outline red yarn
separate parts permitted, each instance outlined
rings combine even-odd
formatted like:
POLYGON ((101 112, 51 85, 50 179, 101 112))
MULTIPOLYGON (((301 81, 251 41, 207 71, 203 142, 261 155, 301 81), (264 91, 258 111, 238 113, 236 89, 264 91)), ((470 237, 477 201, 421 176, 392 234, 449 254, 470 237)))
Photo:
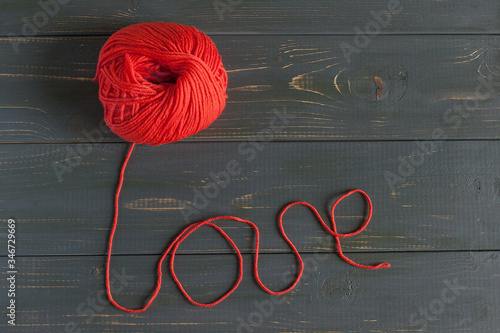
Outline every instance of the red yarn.
POLYGON ((283 227, 283 217, 286 211, 291 207, 295 205, 303 205, 309 208, 314 214, 325 230, 335 238, 338 253, 343 260, 356 267, 368 269, 389 268, 390 264, 385 262, 375 265, 365 265, 359 264, 348 258, 343 253, 340 242, 340 237, 350 237, 358 234, 366 228, 371 219, 372 213, 372 204, 370 198, 364 191, 357 189, 351 191, 341 196, 333 205, 330 212, 332 226, 331 228, 326 224, 314 207, 306 202, 294 202, 287 205, 281 212, 279 216, 279 229, 281 234, 294 253, 299 264, 299 271, 295 280, 286 288, 280 291, 273 291, 268 288, 261 282, 258 271, 259 241, 259 231, 257 227, 253 222, 233 216, 220 216, 211 218, 201 222, 197 222, 189 225, 176 237, 163 254, 158 263, 157 268, 158 276, 156 286, 148 302, 142 308, 136 309, 131 309, 121 306, 113 299, 110 287, 110 263, 114 236, 116 229, 118 220, 119 198, 123 182, 125 169, 136 143, 132 143, 122 166, 115 198, 115 208, 113 224, 109 239, 106 268, 106 288, 108 297, 111 303, 117 308, 124 311, 132 313, 143 312, 150 306, 157 296, 161 288, 162 276, 162 264, 167 255, 171 252, 170 267, 171 274, 177 286, 188 301, 195 305, 203 307, 210 307, 219 303, 230 295, 238 286, 242 279, 243 269, 243 259, 240 251, 237 246, 227 234, 218 226, 212 223, 217 220, 231 220, 248 224, 255 230, 255 249, 253 269, 256 281, 263 290, 272 295, 280 295, 288 292, 294 288, 300 280, 302 275, 304 266, 303 261, 298 251, 286 234, 283 227), (210 226, 219 232, 228 242, 233 248, 237 255, 239 263, 239 272, 237 280, 230 290, 214 301, 207 303, 200 303, 192 299, 185 290, 175 274, 174 267, 175 254, 180 244, 192 233, 204 225, 210 226), (334 213, 336 207, 343 199, 355 193, 359 193, 363 195, 367 202, 369 212, 363 225, 357 230, 353 232, 344 234, 338 233, 335 222, 334 213))
POLYGON ((113 225, 110 232, 106 266, 106 288, 108 297, 111 303, 120 310, 135 313, 145 311, 156 298, 161 287, 162 275, 161 266, 167 255, 171 253, 170 268, 174 281, 185 297, 193 304, 205 307, 213 306, 228 297, 238 286, 242 279, 243 267, 243 259, 237 246, 223 230, 212 222, 223 219, 236 221, 250 225, 255 231, 254 273, 257 282, 262 289, 271 294, 276 295, 284 294, 294 288, 301 278, 304 266, 300 254, 286 235, 282 223, 283 216, 288 209, 295 205, 304 205, 310 209, 327 232, 334 237, 340 257, 350 264, 360 268, 373 269, 391 267, 387 262, 376 265, 361 265, 348 258, 343 254, 340 243, 340 237, 350 237, 358 234, 366 228, 372 216, 372 204, 368 195, 359 189, 353 190, 342 196, 334 203, 331 212, 332 228, 328 227, 314 207, 305 202, 295 202, 288 205, 282 210, 279 219, 279 229, 283 237, 293 251, 299 264, 299 271, 295 280, 286 289, 279 291, 271 291, 261 281, 258 273, 259 231, 256 225, 250 221, 232 216, 219 216, 189 225, 177 236, 164 253, 158 263, 158 279, 151 297, 144 307, 137 309, 129 309, 116 303, 112 296, 110 286, 110 265, 113 241, 118 221, 119 198, 124 178, 125 169, 136 143, 148 144, 153 146, 180 140, 196 133, 210 125, 221 113, 225 105, 227 81, 227 75, 215 45, 207 36, 193 27, 178 24, 157 22, 131 25, 118 31, 109 38, 100 53, 95 81, 99 82, 99 97, 104 107, 106 123, 115 134, 128 141, 133 142, 123 163, 115 196, 113 225), (215 301, 205 304, 194 301, 184 289, 175 274, 174 267, 175 254, 180 244, 191 234, 204 225, 214 228, 227 240, 236 252, 239 262, 239 274, 236 282, 231 289, 215 301), (357 231, 345 234, 337 233, 334 215, 335 208, 340 201, 355 193, 363 194, 368 204, 369 213, 364 223, 357 231))
POLYGON ((157 22, 130 25, 114 33, 105 44, 100 53, 95 81, 99 82, 99 97, 105 109, 105 122, 115 134, 128 141, 156 146, 162 144, 177 141, 197 133, 211 124, 220 114, 225 107, 227 80, 227 75, 215 45, 208 36, 193 27, 172 23, 157 22))

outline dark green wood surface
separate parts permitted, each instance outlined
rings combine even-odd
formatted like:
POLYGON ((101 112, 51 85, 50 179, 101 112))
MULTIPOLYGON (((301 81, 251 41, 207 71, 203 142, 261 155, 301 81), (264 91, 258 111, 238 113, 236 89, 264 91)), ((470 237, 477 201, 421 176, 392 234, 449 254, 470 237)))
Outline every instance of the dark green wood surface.
MULTIPOLYGON (((267 142, 259 153, 247 143, 178 143, 159 147, 137 146, 128 167, 121 202, 121 216, 115 249, 117 254, 152 254, 161 252, 167 242, 188 223, 213 216, 231 214, 255 221, 262 230, 262 247, 267 252, 289 251, 277 230, 277 216, 281 208, 291 201, 304 200, 314 205, 326 219, 333 201, 342 193, 352 188, 361 188, 373 196, 374 218, 367 230, 355 237, 342 240, 347 251, 379 251, 480 250, 497 249, 500 239, 498 219, 500 212, 500 141, 442 141, 424 143, 429 153, 417 153, 420 148, 415 142, 267 142), (230 160, 239 164, 240 173, 216 184, 211 175, 224 172, 230 160), (402 159, 420 163, 406 173, 402 159), (199 199, 204 190, 215 198, 199 199)), ((19 235, 20 255, 38 255, 71 254, 103 254, 112 213, 113 193, 119 169, 127 144, 95 144, 88 147, 90 154, 76 158, 74 154, 84 150, 84 144, 2 144, 0 148, 0 162, 2 166, 3 208, 8 215, 24 219, 19 235), (58 237, 51 237, 56 229, 58 237)), ((287 232, 303 251, 328 250, 333 242, 306 208, 296 207, 285 216, 287 232)), ((356 229, 365 213, 365 204, 359 195, 347 200, 338 207, 337 218, 340 229, 345 232, 356 229)), ((229 251, 226 244, 216 232, 199 232, 182 252, 189 253, 229 251)), ((251 250, 253 235, 250 229, 234 223, 222 222, 246 252, 251 250)))
MULTIPOLYGON (((255 332, 448 332, 495 332, 500 323, 498 292, 499 252, 495 252, 399 253, 353 254, 355 260, 371 263, 387 260, 394 266, 387 270, 370 271, 357 269, 346 264, 333 254, 309 254, 302 256, 308 264, 303 279, 293 291, 282 296, 272 296, 261 290, 253 280, 251 272, 251 255, 244 255, 244 278, 239 288, 222 303, 212 308, 198 308, 186 302, 167 272, 162 289, 155 302, 145 313, 131 314, 121 312, 108 305, 103 290, 102 257, 88 256, 55 256, 18 259, 24 274, 19 276, 19 299, 26 300, 19 309, 19 316, 29 327, 19 325, 8 332, 71 332, 80 329, 85 332, 248 332, 243 326, 247 324, 255 332), (438 308, 435 304, 443 304, 442 312, 428 320, 420 311, 438 308)), ((202 302, 209 302, 230 288, 236 275, 236 257, 229 255, 183 255, 176 257, 176 273, 193 299, 202 302)), ((157 256, 120 256, 113 259, 115 299, 123 306, 139 307, 155 283, 151 268, 156 265, 157 256)), ((292 255, 262 255, 260 265, 260 273, 264 283, 275 291, 286 287, 295 269, 292 255)))
MULTIPOLYGON (((493 0, 481 0, 473 1, 463 0, 447 1, 431 0, 415 1, 407 0, 373 1, 367 0, 342 2, 327 0, 315 0, 309 1, 295 0, 286 2, 262 0, 223 0, 215 1, 193 0, 153 1, 139 0, 111 0, 103 1, 95 0, 85 1, 59 0, 64 6, 50 6, 48 11, 55 14, 50 21, 38 28, 37 34, 52 35, 56 34, 67 35, 110 34, 126 25, 142 22, 168 21, 195 26, 208 33, 238 34, 251 33, 277 33, 281 34, 300 33, 356 33, 355 26, 363 29, 372 16, 371 12, 387 11, 393 8, 395 13, 390 18, 380 33, 498 33, 500 29, 498 18, 499 4, 493 0)), ((0 6, 0 33, 5 36, 11 34, 22 36, 23 18, 33 21, 33 16, 42 9, 38 1, 20 0, 3 0, 0 6)))
MULTIPOLYGON (((499 274, 500 214, 500 10, 495 0, 419 1, 401 0, 397 12, 383 18, 388 23, 368 36, 367 42, 348 58, 343 51, 344 45, 359 46, 360 34, 376 21, 374 16, 399 1, 269 1, 265 0, 165 1, 71 1, 53 8, 54 1, 0 0, 0 277, 1 332, 451 332, 500 332, 499 274), (268 295, 259 288, 251 273, 253 235, 250 229, 232 222, 219 222, 243 252, 245 271, 239 290, 214 308, 197 308, 184 299, 167 272, 158 300, 145 313, 129 314, 115 309, 104 296, 103 271, 117 175, 128 145, 106 128, 94 78, 99 50, 112 32, 135 22, 171 21, 195 26, 210 35, 218 47, 229 76, 227 107, 211 127, 182 142, 159 147, 138 146, 127 169, 113 259, 114 293, 118 303, 131 307, 141 306, 155 282, 157 259, 169 243, 188 223, 217 215, 231 214, 254 221, 261 229, 261 278, 272 290, 286 287, 295 271, 295 259, 277 231, 277 215, 287 203, 301 199, 314 205, 326 220, 334 200, 351 188, 361 188, 371 196, 374 206, 373 222, 361 234, 341 241, 347 256, 368 265, 388 261, 393 267, 375 271, 358 269, 343 262, 334 252, 334 242, 305 208, 294 207, 285 217, 285 230, 307 262, 303 281, 285 297, 268 295), (7 326, 7 219, 17 221, 17 326, 7 326), (238 163, 238 171, 225 182, 214 183, 213 176, 228 169, 228 163, 238 163), (33 32, 28 25, 45 10, 48 19, 33 32), (269 136, 270 122, 284 124, 269 136), (204 191, 217 191, 213 198, 199 199, 204 191)), ((227 243, 211 229, 195 232, 180 248, 175 267, 180 280, 194 299, 206 303, 229 289, 236 276, 236 259, 227 243)), ((356 230, 367 212, 361 196, 353 196, 337 207, 337 222, 341 233, 356 230)))
MULTIPOLYGON (((275 137, 284 140, 358 140, 429 139, 434 128, 443 127, 449 139, 486 139, 499 138, 498 99, 500 68, 500 40, 498 36, 374 36, 366 49, 351 57, 351 64, 343 55, 339 43, 352 43, 353 36, 216 36, 214 40, 219 49, 229 76, 227 107, 217 121, 207 129, 187 140, 239 140, 252 138, 267 126, 274 116, 273 109, 286 110, 295 117, 275 137), (375 77, 380 78, 385 88, 381 94, 374 82, 375 77)), ((19 53, 14 53, 11 44, 18 39, 0 39, 0 86, 6 87, 0 91, 1 124, 0 140, 4 142, 73 142, 87 139, 85 133, 94 131, 103 117, 97 94, 97 85, 93 81, 99 49, 107 41, 105 37, 49 37, 30 39, 19 46, 19 53)), ((107 131, 102 131, 99 141, 121 141, 107 131)))

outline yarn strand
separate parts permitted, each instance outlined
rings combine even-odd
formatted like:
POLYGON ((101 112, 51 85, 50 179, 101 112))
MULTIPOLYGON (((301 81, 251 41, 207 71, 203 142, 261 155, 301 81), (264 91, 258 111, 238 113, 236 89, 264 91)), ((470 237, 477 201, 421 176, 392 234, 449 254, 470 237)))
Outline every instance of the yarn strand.
POLYGON ((131 313, 138 313, 147 310, 156 298, 161 288, 162 278, 162 264, 170 252, 170 271, 174 281, 183 295, 190 303, 202 307, 211 307, 221 302, 237 289, 242 279, 243 271, 243 260, 240 250, 228 235, 218 226, 212 222, 219 220, 230 220, 247 224, 255 231, 255 249, 253 267, 255 279, 260 287, 269 294, 276 295, 285 294, 294 288, 302 277, 304 266, 303 261, 297 249, 285 233, 283 226, 283 217, 287 210, 293 206, 298 205, 306 206, 312 211, 316 218, 327 232, 334 237, 338 254, 344 261, 358 268, 371 269, 387 268, 391 265, 386 262, 375 265, 367 265, 359 264, 345 256, 341 247, 340 238, 355 236, 364 230, 370 222, 372 215, 372 203, 368 195, 363 191, 359 189, 352 190, 338 198, 332 206, 330 215, 332 228, 327 225, 313 206, 306 202, 300 201, 291 203, 282 209, 278 220, 280 233, 295 255, 299 268, 295 280, 287 287, 280 291, 272 291, 263 284, 259 276, 258 268, 259 246, 259 229, 253 222, 233 216, 218 216, 199 222, 193 223, 184 228, 180 234, 176 237, 164 252, 157 264, 157 280, 156 285, 149 299, 143 307, 136 309, 127 308, 118 304, 113 298, 110 283, 110 266, 113 242, 118 222, 119 204, 119 198, 123 183, 125 170, 136 144, 132 143, 124 160, 120 173, 115 195, 113 224, 109 236, 107 256, 105 281, 108 298, 115 307, 123 311, 131 313), (238 258, 238 276, 236 281, 230 289, 217 299, 209 303, 200 303, 192 299, 183 287, 175 273, 174 267, 175 255, 178 248, 183 241, 199 228, 205 225, 214 228, 233 248, 238 258), (337 232, 334 214, 336 206, 344 199, 355 193, 360 193, 365 199, 368 205, 368 214, 362 226, 354 232, 341 234, 337 232))

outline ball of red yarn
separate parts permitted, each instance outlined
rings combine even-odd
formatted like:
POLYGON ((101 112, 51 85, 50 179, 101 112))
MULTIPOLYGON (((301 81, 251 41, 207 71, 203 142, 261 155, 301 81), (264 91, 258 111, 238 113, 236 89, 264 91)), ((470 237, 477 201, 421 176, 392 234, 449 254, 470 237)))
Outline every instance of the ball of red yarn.
POLYGON ((95 81, 99 82, 99 97, 104 107, 106 123, 115 134, 128 141, 155 146, 180 140, 196 133, 209 126, 220 114, 225 106, 227 82, 227 75, 216 47, 209 37, 193 27, 174 23, 156 22, 135 24, 119 30, 110 37, 100 52, 95 81))

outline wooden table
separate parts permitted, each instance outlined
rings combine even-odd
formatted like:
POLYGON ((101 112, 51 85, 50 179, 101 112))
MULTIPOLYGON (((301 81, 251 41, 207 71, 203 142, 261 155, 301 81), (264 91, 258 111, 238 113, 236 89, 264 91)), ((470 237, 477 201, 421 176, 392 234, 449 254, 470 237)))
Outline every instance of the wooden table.
MULTIPOLYGON (((4 0, 0 2, 0 82, 1 282, 2 332, 500 332, 500 98, 500 8, 497 0, 415 1, 302 1, 234 0, 134 1, 4 0), (195 26, 210 35, 219 50, 229 77, 227 106, 219 119, 197 135, 177 143, 157 147, 137 146, 127 169, 112 263, 113 291, 118 303, 135 309, 144 303, 156 280, 155 266, 163 250, 187 224, 217 215, 231 214, 254 221, 261 230, 260 276, 273 291, 285 288, 294 276, 297 262, 277 230, 277 214, 287 203, 301 199, 315 205, 325 219, 334 200, 350 189, 359 188, 371 195, 374 207, 373 221, 363 233, 341 241, 346 255, 360 263, 374 264, 388 260, 392 268, 366 271, 347 264, 338 257, 333 241, 307 209, 295 207, 285 215, 285 229, 307 263, 299 286, 284 296, 271 296, 259 288, 251 273, 254 236, 250 229, 231 222, 220 223, 241 249, 244 259, 244 279, 235 293, 214 308, 199 308, 186 301, 167 272, 159 297, 145 313, 131 314, 114 309, 105 296, 103 271, 117 177, 127 146, 102 123, 103 113, 93 78, 99 51, 109 35, 128 24, 150 21, 169 21, 195 26), (8 234, 15 232, 15 267, 8 267, 8 234), (239 171, 224 182, 213 180, 236 162, 239 171), (15 299, 15 327, 8 324, 9 300, 15 299), (8 295, 13 283, 16 297, 8 295)), ((208 228, 195 233, 181 245, 175 264, 177 275, 191 296, 200 303, 214 300, 234 283, 238 263, 232 249, 218 234, 208 228)), ((359 194, 343 201, 335 211, 340 233, 356 230, 366 215, 366 204, 359 194)))

